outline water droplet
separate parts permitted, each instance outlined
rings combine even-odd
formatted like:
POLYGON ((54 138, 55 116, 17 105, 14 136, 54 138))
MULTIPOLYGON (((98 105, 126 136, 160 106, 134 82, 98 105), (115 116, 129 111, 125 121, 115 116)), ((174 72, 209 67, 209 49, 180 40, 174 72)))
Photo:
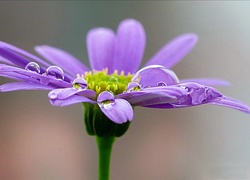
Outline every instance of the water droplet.
POLYGON ((127 87, 127 91, 126 89, 127 92, 135 91, 139 91, 141 88, 140 84, 139 84, 136 82, 130 82, 127 87))
POLYGON ((157 86, 167 86, 167 84, 165 82, 161 81, 157 83, 157 86))
POLYGON ((111 76, 109 79, 110 82, 118 82, 118 78, 114 76, 111 76))
POLYGON ((25 66, 25 70, 32 71, 33 72, 40 73, 40 66, 35 62, 30 62, 25 66))
POLYGON ((112 106, 115 102, 115 98, 112 92, 106 91, 102 92, 101 92, 97 98, 97 101, 101 108, 107 108, 112 107, 112 106))
POLYGON ((99 103, 102 108, 107 108, 112 107, 115 102, 114 100, 105 100, 107 101, 103 101, 99 103))
POLYGON ((177 86, 183 89, 184 89, 189 92, 190 90, 190 88, 183 85, 179 85, 177 86))
POLYGON ((182 85, 179 85, 177 86, 183 89, 186 89, 186 86, 182 85))
POLYGON ((52 99, 56 99, 57 98, 57 94, 53 92, 51 93, 49 93, 49 98, 52 99))
POLYGON ((77 89, 87 89, 88 85, 86 81, 82 78, 78 78, 74 79, 74 81, 72 83, 73 87, 77 89))
POLYGON ((51 76, 56 78, 57 79, 62 79, 63 81, 64 77, 64 73, 62 69, 60 67, 56 66, 51 66, 47 68, 46 73, 47 76, 51 76))

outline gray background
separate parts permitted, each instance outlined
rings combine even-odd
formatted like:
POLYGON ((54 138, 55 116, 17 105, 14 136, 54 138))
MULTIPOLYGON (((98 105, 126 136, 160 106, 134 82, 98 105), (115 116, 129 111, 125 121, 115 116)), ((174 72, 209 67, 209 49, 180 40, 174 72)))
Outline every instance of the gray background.
MULTIPOLYGON (((61 48, 76 56, 88 65, 85 37, 89 29, 96 27, 109 27, 115 30, 120 21, 127 18, 134 18, 142 22, 147 34, 147 45, 143 61, 146 62, 157 50, 174 37, 183 33, 192 32, 199 36, 199 42, 189 55, 173 69, 180 78, 205 77, 215 77, 225 79, 232 82, 233 86, 229 88, 217 88, 223 93, 243 101, 250 105, 249 91, 250 87, 250 2, 221 2, 193 1, 187 2, 181 1, 173 2, 153 1, 121 2, 107 1, 82 2, 50 1, 37 2, 21 1, 6 2, 0 1, 0 39, 33 53, 33 46, 41 44, 47 44, 61 48)), ((113 151, 111 171, 111 179, 116 180, 140 179, 149 180, 173 180, 250 179, 250 116, 235 110, 207 105, 197 107, 174 110, 164 110, 135 108, 135 116, 128 132, 116 141, 113 151)), ((47 92, 39 92, 28 91, 20 92, 0 93, 0 179, 39 180, 68 180, 97 179, 97 152, 94 138, 87 136, 83 122, 82 108, 80 104, 62 108, 51 106, 47 97, 47 92)), ((0 78, 1 84, 10 80, 0 78)))

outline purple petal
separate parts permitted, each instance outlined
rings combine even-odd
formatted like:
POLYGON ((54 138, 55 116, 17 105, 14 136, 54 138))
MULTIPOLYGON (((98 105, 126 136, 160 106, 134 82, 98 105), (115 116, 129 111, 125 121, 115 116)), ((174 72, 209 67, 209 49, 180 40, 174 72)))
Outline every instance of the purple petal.
POLYGON ((41 59, 21 49, 7 43, 3 42, 0 41, 0 56, 4 57, 5 58, 15 64, 23 68, 31 61, 35 61, 45 66, 49 66, 49 64, 41 59))
POLYGON ((82 91, 81 90, 78 94, 82 96, 84 96, 88 98, 93 99, 93 100, 96 99, 96 92, 92 90, 88 89, 82 91))
POLYGON ((159 82, 164 83, 167 85, 173 85, 178 83, 179 82, 178 78, 174 72, 162 66, 158 65, 150 65, 152 66, 148 66, 141 69, 133 76, 132 81, 134 81, 138 83, 143 87, 147 87, 148 86, 153 87, 157 86, 159 82))
POLYGON ((78 91, 79 90, 71 87, 69 88, 62 88, 53 90, 49 92, 48 97, 51 99, 65 99, 76 94, 78 91))
POLYGON ((198 37, 194 34, 185 34, 181 35, 172 40, 161 49, 154 55, 146 65, 146 66, 155 64, 164 66, 167 68, 171 68, 181 60, 195 45, 198 39, 198 37))
POLYGON ((124 122, 131 121, 133 118, 133 109, 132 107, 126 100, 122 99, 115 99, 115 102, 111 103, 112 104, 103 105, 99 103, 98 104, 103 113, 111 120, 116 123, 119 124, 126 123, 124 122))
POLYGON ((88 53, 90 61, 90 64, 93 70, 102 70, 106 68, 108 68, 109 73, 113 73, 114 69, 113 68, 113 55, 114 45, 115 35, 113 31, 109 29, 105 28, 96 28, 88 32, 87 37, 87 43, 88 53))
POLYGON ((1 54, 0 57, 0 62, 6 64, 11 65, 15 65, 15 64, 5 58, 1 57, 1 54))
POLYGON ((145 103, 144 107, 145 106, 153 108, 174 108, 189 107, 208 103, 220 101, 222 97, 222 95, 215 89, 211 87, 201 85, 197 83, 189 82, 191 83, 185 83, 174 86, 172 86, 178 89, 173 89, 173 91, 178 91, 174 93, 176 93, 176 97, 177 101, 175 102, 164 102, 164 100, 159 99, 159 103, 145 103), (179 90, 179 94, 177 93, 179 90))
POLYGON ((181 78, 180 83, 190 82, 194 82, 208 86, 231 86, 231 83, 225 80, 212 78, 193 78, 191 79, 182 79, 181 78))
POLYGON ((21 56, 20 55, 13 52, 8 49, 4 48, 3 49, 0 45, 0 56, 6 59, 11 62, 17 66, 24 68, 29 62, 27 59, 21 56))
POLYGON ((97 100, 99 106, 103 113, 111 120, 116 123, 120 124, 128 121, 129 120, 131 121, 133 117, 133 111, 132 107, 126 100, 122 99, 115 99, 114 94, 108 91, 103 91, 105 92, 102 92, 98 95, 97 100))
POLYGON ((168 109, 177 108, 175 106, 169 103, 165 103, 167 104, 156 104, 145 106, 143 107, 152 108, 164 109, 168 109))
POLYGON ((78 103, 86 102, 87 103, 95 104, 97 103, 88 98, 83 96, 75 95, 68 98, 64 99, 50 99, 50 103, 54 106, 66 106, 78 103))
POLYGON ((184 83, 177 85, 181 88, 185 89, 188 93, 189 95, 189 99, 186 99, 186 101, 178 102, 180 103, 175 105, 178 106, 183 106, 191 105, 189 106, 203 104, 205 103, 217 101, 222 97, 221 93, 220 93, 215 89, 211 87, 201 85, 197 83, 191 82, 187 82, 189 83, 184 83))
POLYGON ((0 76, 3 77, 16 80, 21 81, 26 81, 32 83, 39 83, 40 81, 34 78, 28 77, 24 75, 20 74, 16 72, 1 72, 0 70, 0 76))
POLYGON ((226 97, 224 97, 219 101, 208 103, 210 104, 222 106, 232 108, 246 113, 250 114, 250 107, 247 105, 239 101, 232 98, 226 97))
POLYGON ((187 98, 185 97, 189 94, 188 93, 185 89, 174 86, 163 86, 165 87, 158 86, 160 87, 146 88, 145 88, 140 91, 133 91, 117 95, 117 98, 121 98, 125 99, 133 106, 146 106, 159 104, 172 103, 176 103, 180 101, 180 99, 187 98))
POLYGON ((86 71, 88 71, 88 68, 81 63, 80 61, 70 54, 60 49, 53 47, 45 45, 41 45, 43 46, 36 46, 35 49, 39 54, 48 60, 55 65, 59 66, 65 71, 74 76, 75 76, 78 74, 82 74, 86 71))
POLYGON ((7 83, 0 86, 0 92, 5 92, 21 90, 51 90, 55 88, 52 87, 43 85, 35 83, 21 82, 10 82, 12 83, 7 83))
POLYGON ((0 64, 0 76, 6 77, 18 80, 22 80, 27 81, 38 83, 40 78, 41 78, 41 74, 35 73, 37 72, 29 71, 25 70, 20 68, 7 65, 3 64, 0 64))
MULTIPOLYGON (((247 105, 237 100, 228 97, 224 97, 220 99, 216 99, 215 101, 211 101, 206 104, 208 104, 222 106, 234 109, 250 114, 250 107, 247 105)), ((180 105, 180 106, 172 104, 158 104, 154 105, 151 105, 146 107, 153 108, 168 108, 166 109, 173 108, 179 108, 190 107, 198 105, 199 104, 193 105, 180 105)), ((200 103, 199 105, 201 105, 200 103)))
POLYGON ((114 60, 114 69, 118 70, 119 72, 124 71, 126 75, 128 72, 133 73, 135 73, 139 67, 140 64, 143 56, 146 41, 146 37, 144 29, 140 22, 137 21, 132 19, 122 21, 119 26, 117 32, 117 37, 115 41, 114 60))
POLYGON ((38 73, 31 71, 25 70, 20 68, 2 64, 0 64, 0 76, 2 76, 14 79, 26 81, 30 82, 34 82, 36 83, 41 82, 41 84, 56 87, 71 87, 71 83, 64 81, 60 79, 53 78, 48 76, 44 76, 38 73), (47 83, 42 83, 45 82, 47 83))
POLYGON ((52 99, 65 99, 70 97, 76 94, 81 94, 81 95, 86 97, 86 95, 89 99, 90 97, 92 98, 96 96, 96 94, 93 90, 79 89, 74 88, 70 87, 72 88, 65 88, 55 89, 51 91, 48 95, 49 98, 52 99))

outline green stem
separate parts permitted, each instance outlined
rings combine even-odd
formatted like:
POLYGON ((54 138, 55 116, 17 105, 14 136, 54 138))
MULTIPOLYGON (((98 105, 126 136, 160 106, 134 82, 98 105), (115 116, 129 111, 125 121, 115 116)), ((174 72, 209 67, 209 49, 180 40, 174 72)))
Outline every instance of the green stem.
POLYGON ((109 180, 110 164, 112 148, 113 143, 115 139, 115 137, 100 137, 96 136, 96 141, 98 146, 99 154, 99 171, 98 180, 109 180))

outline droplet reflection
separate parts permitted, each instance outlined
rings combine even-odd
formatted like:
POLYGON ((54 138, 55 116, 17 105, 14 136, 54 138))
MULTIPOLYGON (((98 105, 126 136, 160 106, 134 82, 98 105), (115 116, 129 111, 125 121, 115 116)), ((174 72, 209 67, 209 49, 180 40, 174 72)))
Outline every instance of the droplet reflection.
POLYGON ((157 83, 157 86, 167 86, 167 84, 165 82, 161 81, 157 83))
POLYGON ((80 90, 84 89, 87 89, 88 85, 86 81, 82 78, 78 78, 74 79, 74 81, 72 83, 73 87, 77 89, 82 89, 80 90))
POLYGON ((112 106, 115 102, 115 98, 113 94, 113 93, 107 91, 103 91, 105 92, 100 93, 97 99, 97 101, 100 107, 103 108, 107 108, 112 107, 112 106))
POLYGON ((32 71, 33 72, 40 73, 40 66, 35 62, 30 62, 25 66, 25 70, 32 71))
POLYGON ((47 76, 51 76, 56 78, 57 79, 62 79, 63 81, 64 77, 64 73, 62 69, 60 67, 56 66, 51 66, 47 68, 46 72, 45 72, 47 76))
POLYGON ((126 89, 127 92, 135 91, 139 91, 141 88, 140 84, 139 84, 136 82, 130 82, 127 87, 127 91, 126 89))

